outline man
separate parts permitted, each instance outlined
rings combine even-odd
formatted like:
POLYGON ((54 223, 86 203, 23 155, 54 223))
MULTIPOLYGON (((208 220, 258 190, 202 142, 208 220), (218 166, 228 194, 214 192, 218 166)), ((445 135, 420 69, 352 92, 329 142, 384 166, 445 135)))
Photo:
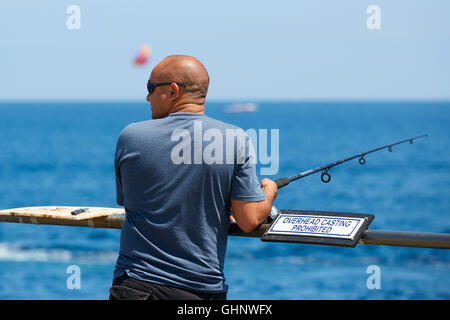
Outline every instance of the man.
POLYGON ((126 218, 121 231, 120 249, 109 299, 226 299, 227 288, 223 272, 231 206, 235 221, 244 232, 251 232, 267 217, 277 193, 276 184, 270 179, 257 180, 255 165, 252 161, 250 140, 246 137, 232 136, 232 149, 226 140, 237 127, 227 124, 204 115, 204 106, 209 83, 208 73, 200 61, 191 56, 169 56, 161 61, 152 71, 148 84, 147 101, 151 103, 152 120, 133 123, 123 130, 117 142, 115 164, 117 203, 125 207, 126 218), (211 159, 204 158, 209 141, 213 141, 216 148, 209 155, 211 159), (198 140, 200 128, 201 139, 204 132, 215 133, 215 138, 198 140))

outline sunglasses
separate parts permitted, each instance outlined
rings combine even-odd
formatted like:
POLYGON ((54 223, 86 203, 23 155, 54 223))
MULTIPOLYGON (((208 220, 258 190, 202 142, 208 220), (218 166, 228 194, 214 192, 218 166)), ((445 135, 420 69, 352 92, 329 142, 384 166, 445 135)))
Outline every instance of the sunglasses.
POLYGON ((177 85, 182 87, 186 87, 186 84, 182 83, 171 82, 165 83, 153 83, 149 81, 147 83, 148 94, 151 95, 156 87, 162 86, 169 85, 173 83, 176 83, 177 85))

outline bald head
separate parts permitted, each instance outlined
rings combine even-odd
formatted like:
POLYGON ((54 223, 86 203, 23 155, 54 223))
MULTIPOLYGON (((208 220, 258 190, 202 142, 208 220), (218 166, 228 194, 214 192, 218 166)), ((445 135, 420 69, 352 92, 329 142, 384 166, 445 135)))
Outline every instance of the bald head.
POLYGON ((146 100, 151 103, 152 111, 152 118, 156 119, 161 118, 171 113, 181 112, 200 113, 204 114, 204 107, 209 84, 209 75, 202 63, 194 57, 182 55, 171 55, 164 59, 154 67, 150 76, 150 82, 156 85, 163 84, 159 86, 156 86, 152 93, 147 95, 146 100))
POLYGON ((210 79, 207 70, 199 60, 192 56, 180 55, 172 55, 165 58, 153 69, 151 78, 154 78, 153 82, 171 82, 184 83, 186 86, 185 93, 191 96, 205 99, 208 89, 210 79))

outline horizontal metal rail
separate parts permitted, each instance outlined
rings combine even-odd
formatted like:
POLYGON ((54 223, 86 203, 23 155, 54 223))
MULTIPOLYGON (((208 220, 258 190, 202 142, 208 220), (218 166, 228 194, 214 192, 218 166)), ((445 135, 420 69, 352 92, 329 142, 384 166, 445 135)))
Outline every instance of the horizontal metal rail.
POLYGON ((421 247, 433 248, 450 249, 450 234, 438 233, 411 232, 397 231, 371 230, 367 230, 360 240, 361 244, 387 245, 396 246, 421 247))
MULTIPOLYGON (((399 246, 414 247, 433 248, 450 249, 450 234, 414 232, 373 230, 366 230, 358 243, 365 245, 380 245, 399 246)), ((18 216, 0 215, 0 222, 11 222, 33 224, 55 225, 74 226, 98 228, 105 228, 120 229, 125 219, 125 215, 110 215, 110 216, 79 220, 70 220, 47 218, 24 216, 18 216)), ((243 232, 235 223, 231 223, 229 231, 229 236, 255 237, 260 238, 270 225, 268 224, 262 224, 255 230, 249 233, 243 232)))

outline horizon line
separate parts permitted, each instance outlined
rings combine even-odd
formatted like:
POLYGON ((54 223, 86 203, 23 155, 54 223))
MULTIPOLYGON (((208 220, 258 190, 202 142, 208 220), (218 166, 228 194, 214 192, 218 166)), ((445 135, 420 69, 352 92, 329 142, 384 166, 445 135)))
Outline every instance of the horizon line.
MULTIPOLYGON (((431 98, 423 99, 401 98, 375 98, 367 99, 347 98, 301 99, 240 99, 236 98, 224 99, 213 99, 206 99, 205 105, 209 103, 223 103, 234 104, 257 103, 303 103, 326 102, 349 103, 347 102, 356 103, 366 103, 395 102, 404 103, 402 102, 415 103, 429 102, 440 103, 450 103, 450 98, 431 98)), ((27 103, 142 103, 149 104, 145 99, 116 99, 115 100, 109 99, 38 99, 34 100, 30 99, 3 99, 5 100, 0 99, 0 104, 27 103)))

